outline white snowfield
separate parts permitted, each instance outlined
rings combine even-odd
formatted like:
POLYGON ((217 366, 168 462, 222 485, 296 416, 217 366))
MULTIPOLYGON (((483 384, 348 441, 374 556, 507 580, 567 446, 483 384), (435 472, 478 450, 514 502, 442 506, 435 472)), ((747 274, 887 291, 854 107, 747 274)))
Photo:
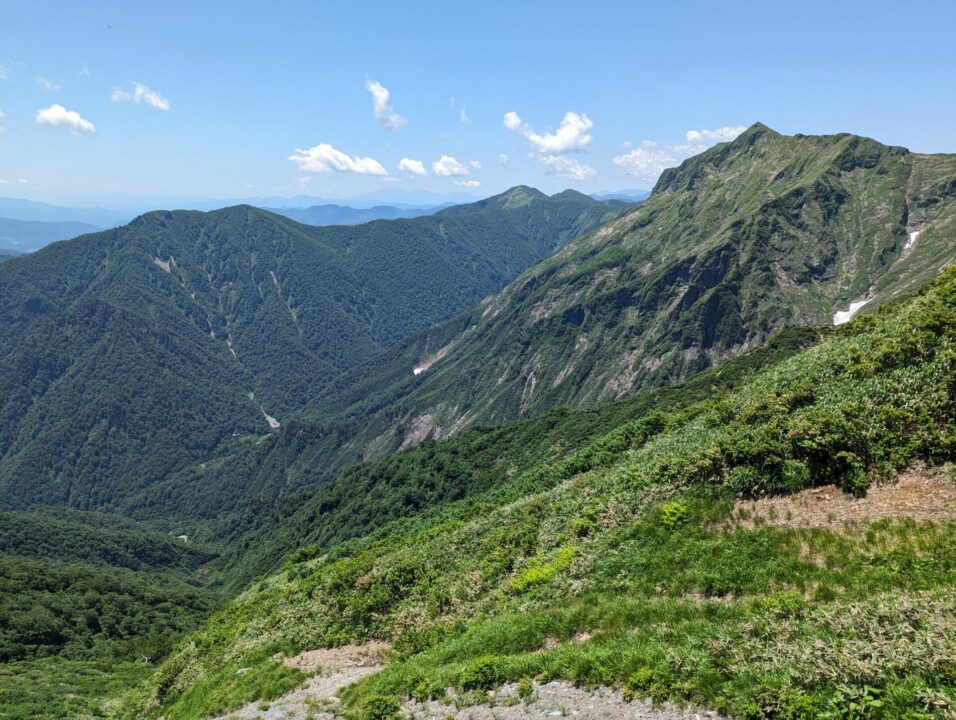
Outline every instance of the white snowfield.
POLYGON ((904 245, 904 252, 912 249, 915 245, 918 237, 921 231, 917 230, 909 233, 909 238, 908 242, 904 245))
POLYGON ((855 301, 851 303, 848 310, 844 311, 837 311, 833 317, 833 325, 836 326, 844 324, 850 321, 858 311, 872 300, 872 298, 855 301))

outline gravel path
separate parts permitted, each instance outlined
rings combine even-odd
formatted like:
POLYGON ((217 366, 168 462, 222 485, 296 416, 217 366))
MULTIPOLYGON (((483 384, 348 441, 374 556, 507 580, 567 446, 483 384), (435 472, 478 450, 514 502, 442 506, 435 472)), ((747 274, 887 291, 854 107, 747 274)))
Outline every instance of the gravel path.
POLYGON ((728 720, 715 712, 667 705, 654 707, 649 699, 627 702, 618 691, 608 688, 589 690, 579 688, 567 682, 550 682, 546 684, 535 684, 533 698, 527 703, 518 699, 515 684, 505 685, 495 693, 488 704, 459 708, 453 703, 432 702, 424 703, 408 703, 403 709, 407 716, 415 720, 522 720, 530 718, 565 717, 596 720, 728 720))

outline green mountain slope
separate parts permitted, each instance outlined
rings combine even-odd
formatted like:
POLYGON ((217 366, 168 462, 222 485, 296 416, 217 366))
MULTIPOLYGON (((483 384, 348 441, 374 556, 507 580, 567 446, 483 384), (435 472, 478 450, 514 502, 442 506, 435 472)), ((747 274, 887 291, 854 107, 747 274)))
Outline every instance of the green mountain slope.
POLYGON ((550 198, 529 188, 516 188, 502 195, 423 218, 346 227, 314 228, 243 205, 214 212, 156 212, 141 216, 127 226, 54 245, 0 269, 0 405, 0 488, 6 508, 42 503, 108 509, 186 464, 240 443, 243 436, 261 435, 319 391, 334 376, 381 352, 409 333, 450 316, 488 294, 568 240, 616 215, 623 204, 597 202, 583 196, 550 198))
MULTIPOLYGON (((673 413, 645 404, 604 436, 519 473, 503 470, 496 486, 471 498, 438 504, 414 518, 386 525, 361 538, 304 551, 280 573, 251 587, 182 646, 140 690, 126 698, 120 717, 200 718, 258 699, 269 699, 305 679, 303 673, 282 664, 279 654, 381 638, 394 644, 393 662, 346 693, 346 708, 360 718, 392 717, 402 699, 441 697, 450 686, 462 693, 463 702, 485 702, 485 692, 507 681, 566 679, 585 685, 615 685, 633 697, 696 703, 742 718, 848 717, 865 702, 870 717, 942 717, 956 700, 952 680, 956 524, 949 509, 938 507, 931 523, 895 518, 801 529, 776 516, 755 517, 733 508, 735 498, 791 493, 833 483, 827 493, 864 495, 872 484, 922 462, 934 466, 956 458, 956 269, 950 269, 924 291, 828 334, 819 344, 747 376, 732 389, 715 384, 707 399, 676 404, 673 413)), ((426 459, 414 448, 422 467, 405 481, 405 493, 426 492, 452 459, 456 439, 439 442, 426 459)), ((374 478, 369 495, 387 490, 394 474, 374 478)), ((332 505, 313 518, 316 525, 341 511, 332 505)), ((456 482, 465 488, 478 468, 465 469, 456 482)), ((496 436, 504 456, 514 455, 504 434, 496 436)), ((548 425, 540 426, 540 441, 548 443, 548 425)))
POLYGON ((787 137, 757 124, 731 143, 721 144, 664 173, 650 199, 600 229, 575 241, 522 275, 496 295, 447 322, 414 335, 385 354, 329 383, 297 421, 288 423, 276 437, 213 463, 185 469, 136 501, 140 511, 164 514, 164 498, 193 494, 196 509, 204 504, 193 487, 218 500, 197 514, 208 519, 223 505, 263 506, 292 501, 296 494, 332 479, 350 465, 431 438, 448 436, 469 426, 498 423, 563 404, 592 405, 641 389, 675 382, 754 347, 784 327, 832 323, 835 314, 873 293, 863 312, 909 292, 956 259, 956 155, 919 155, 851 135, 787 137), (239 476, 250 493, 238 500, 233 490, 239 476))
POLYGON ((377 365, 343 377, 314 403, 316 411, 343 412, 352 404, 360 414, 398 398, 407 423, 390 442, 400 444, 415 436, 441 436, 474 422, 498 422, 563 403, 589 404, 618 397, 637 388, 674 382, 752 347, 782 327, 829 323, 853 301, 869 299, 868 309, 913 290, 956 259, 956 155, 919 155, 851 135, 787 137, 758 124, 730 143, 721 144, 664 173, 650 198, 620 219, 575 242, 522 275, 500 293, 449 324, 417 336, 377 365))

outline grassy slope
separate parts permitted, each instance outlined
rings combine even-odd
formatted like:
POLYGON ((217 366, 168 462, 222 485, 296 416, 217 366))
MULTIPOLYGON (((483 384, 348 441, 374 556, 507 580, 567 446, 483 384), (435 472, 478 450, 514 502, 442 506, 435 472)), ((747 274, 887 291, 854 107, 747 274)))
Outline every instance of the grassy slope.
POLYGON ((816 717, 929 718, 953 701, 956 556, 954 525, 885 520, 860 533, 735 527, 729 517, 730 499, 741 493, 786 492, 833 481, 852 492, 865 492, 867 482, 918 461, 939 463, 956 457, 956 270, 950 270, 922 295, 841 328, 814 347, 761 372, 741 386, 665 416, 638 416, 563 461, 513 477, 487 493, 399 522, 372 536, 338 545, 253 586, 187 642, 124 706, 123 717, 195 718, 258 697, 273 696, 300 678, 271 659, 272 653, 381 637, 395 642, 396 658, 382 673, 359 684, 346 697, 350 711, 370 718, 402 697, 441 693, 447 684, 475 691, 526 676, 570 678, 583 684, 618 684, 630 693, 702 703, 742 717, 816 717), (587 642, 570 642, 580 632, 593 633, 587 642))
MULTIPOLYGON (((298 547, 300 555, 370 533, 394 519, 411 516, 429 508, 471 497, 497 486, 503 477, 524 476, 534 468, 551 464, 634 418, 657 412, 671 412, 741 384, 757 372, 817 343, 824 332, 816 328, 796 328, 784 331, 758 349, 694 376, 682 384, 642 392, 589 409, 560 407, 537 416, 495 427, 471 428, 442 441, 428 440, 387 457, 354 465, 328 484, 318 482, 326 470, 301 450, 301 442, 276 444, 266 465, 285 468, 286 477, 301 476, 300 486, 318 485, 318 489, 283 500, 272 517, 263 513, 260 526, 230 544, 223 558, 230 585, 241 588, 251 580, 276 569, 284 557, 298 547)), ((195 487, 194 503, 228 504, 228 499, 210 493, 211 482, 195 487)))

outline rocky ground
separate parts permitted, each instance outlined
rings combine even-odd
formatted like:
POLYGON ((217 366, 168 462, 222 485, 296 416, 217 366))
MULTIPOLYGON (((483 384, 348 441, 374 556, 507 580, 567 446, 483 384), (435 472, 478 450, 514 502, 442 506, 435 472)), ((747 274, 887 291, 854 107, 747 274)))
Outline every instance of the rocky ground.
POLYGON ((566 682, 555 682, 543 684, 534 683, 531 697, 526 700, 519 699, 516 685, 509 684, 490 694, 485 704, 459 707, 453 700, 447 702, 409 703, 402 709, 409 719, 416 720, 521 720, 533 718, 578 718, 582 720, 719 720, 723 717, 715 712, 667 705, 655 707, 649 699, 626 701, 618 691, 609 688, 583 689, 566 682))

